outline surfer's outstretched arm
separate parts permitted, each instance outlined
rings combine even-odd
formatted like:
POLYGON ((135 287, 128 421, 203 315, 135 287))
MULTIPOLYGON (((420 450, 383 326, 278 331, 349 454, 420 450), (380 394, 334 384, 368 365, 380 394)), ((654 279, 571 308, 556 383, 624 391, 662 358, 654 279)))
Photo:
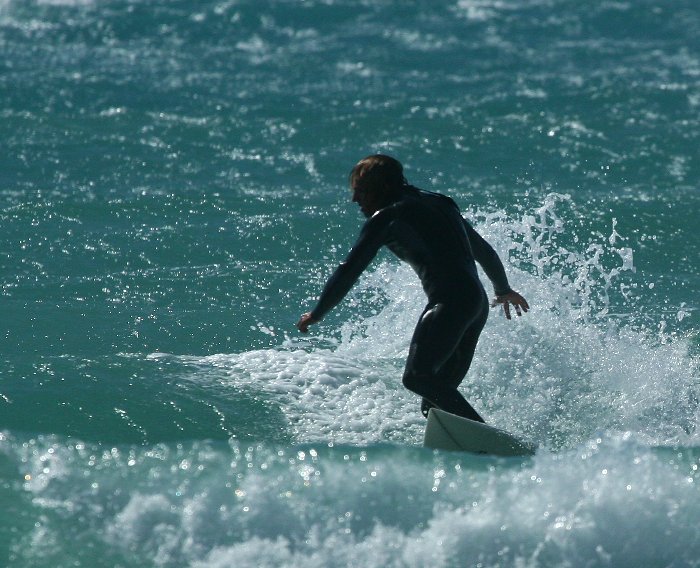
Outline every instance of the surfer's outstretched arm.
POLYGON ((316 306, 311 312, 303 314, 297 323, 297 327, 301 332, 306 333, 309 326, 320 321, 325 315, 343 299, 365 269, 374 258, 380 247, 384 244, 391 220, 389 216, 380 213, 368 220, 365 224, 356 242, 344 262, 339 265, 326 283, 316 306))

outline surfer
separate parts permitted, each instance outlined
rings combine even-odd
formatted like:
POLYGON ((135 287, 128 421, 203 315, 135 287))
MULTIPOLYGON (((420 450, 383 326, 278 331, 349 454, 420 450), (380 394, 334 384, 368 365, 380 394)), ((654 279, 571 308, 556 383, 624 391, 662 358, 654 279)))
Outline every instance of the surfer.
POLYGON ((411 339, 403 380, 404 386, 423 398, 421 409, 426 416, 431 406, 480 422, 485 422, 458 390, 471 364, 478 339, 487 319, 489 302, 477 272, 475 261, 479 263, 494 286, 495 298, 492 305, 502 305, 506 318, 511 319, 511 305, 518 316, 529 309, 527 301, 509 285, 502 262, 494 250, 462 216, 456 203, 450 198, 438 193, 421 190, 409 184, 404 176, 402 164, 392 157, 376 154, 364 158, 351 170, 350 181, 353 202, 357 203, 367 219, 355 244, 346 258, 328 280, 314 310, 302 315, 297 324, 299 331, 306 333, 310 325, 317 323, 345 296, 382 246, 386 246, 400 259, 409 263, 418 275, 428 300, 411 339))

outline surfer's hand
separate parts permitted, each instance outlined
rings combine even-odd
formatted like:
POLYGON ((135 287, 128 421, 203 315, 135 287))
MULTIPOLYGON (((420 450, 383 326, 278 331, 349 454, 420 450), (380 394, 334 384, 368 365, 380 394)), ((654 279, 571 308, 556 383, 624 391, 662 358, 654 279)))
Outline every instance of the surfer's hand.
POLYGON ((512 291, 508 293, 496 296, 492 302, 492 307, 501 304, 503 308, 506 318, 510 320, 511 316, 510 305, 514 306, 517 316, 520 316, 529 310, 529 305, 525 298, 515 291, 512 291))
POLYGON ((314 319, 311 315, 311 313, 306 313, 301 316, 300 320, 296 323, 297 328, 303 333, 307 333, 309 325, 316 324, 318 320, 314 319))

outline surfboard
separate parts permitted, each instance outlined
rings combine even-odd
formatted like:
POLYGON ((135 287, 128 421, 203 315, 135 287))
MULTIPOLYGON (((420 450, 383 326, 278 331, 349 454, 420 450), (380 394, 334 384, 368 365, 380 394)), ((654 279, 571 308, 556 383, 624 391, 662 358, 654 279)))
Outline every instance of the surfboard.
POLYGON ((520 439, 504 430, 452 414, 436 408, 431 408, 428 417, 423 446, 434 449, 463 451, 500 456, 522 456, 533 455, 536 450, 536 446, 520 439))

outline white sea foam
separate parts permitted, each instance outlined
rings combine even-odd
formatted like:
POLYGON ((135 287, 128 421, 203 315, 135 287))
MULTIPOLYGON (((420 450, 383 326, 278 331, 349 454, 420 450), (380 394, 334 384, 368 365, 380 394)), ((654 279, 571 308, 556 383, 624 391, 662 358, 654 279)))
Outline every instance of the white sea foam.
POLYGON ((383 359, 375 354, 362 356, 356 353, 345 353, 333 349, 316 347, 311 351, 299 348, 269 349, 249 352, 237 355, 220 355, 202 358, 200 362, 226 369, 231 387, 269 395, 272 403, 280 406, 296 439, 301 442, 328 441, 339 443, 365 444, 381 441, 417 442, 421 432, 422 417, 417 413, 418 405, 414 397, 400 388, 400 373, 392 360, 383 359), (404 410, 408 405, 417 411, 409 414, 404 410))
POLYGON ((159 566, 305 566, 481 566, 688 565, 700 554, 700 537, 695 529, 700 519, 697 477, 698 455, 689 450, 653 450, 627 434, 601 437, 559 454, 543 451, 524 461, 386 447, 362 448, 314 446, 281 449, 196 442, 126 450, 80 445, 53 437, 23 440, 11 435, 0 446, 3 455, 25 476, 42 475, 45 483, 24 485, 32 504, 20 513, 33 527, 11 552, 18 562, 50 561, 53 555, 86 563, 115 560, 159 566), (77 537, 91 546, 72 547, 77 537), (52 549, 31 545, 50 542, 52 549))

